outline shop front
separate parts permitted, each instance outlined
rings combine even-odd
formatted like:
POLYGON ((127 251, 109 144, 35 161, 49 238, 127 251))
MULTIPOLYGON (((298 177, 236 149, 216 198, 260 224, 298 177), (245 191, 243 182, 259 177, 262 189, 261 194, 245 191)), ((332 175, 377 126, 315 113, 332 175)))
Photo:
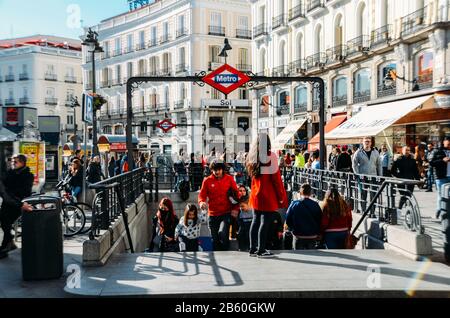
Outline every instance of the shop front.
POLYGON ((290 149, 301 148, 304 143, 304 139, 299 139, 299 133, 303 128, 307 120, 304 118, 301 119, 293 120, 289 122, 286 126, 276 137, 272 143, 272 151, 276 152, 280 151, 284 149, 290 149))
MULTIPOLYGON (((347 116, 345 115, 339 115, 332 117, 326 124, 324 128, 325 134, 325 135, 329 133, 344 122, 345 120, 346 122, 347 116)), ((320 135, 318 132, 314 137, 309 140, 308 145, 308 150, 309 152, 313 152, 319 149, 320 145, 320 135)))

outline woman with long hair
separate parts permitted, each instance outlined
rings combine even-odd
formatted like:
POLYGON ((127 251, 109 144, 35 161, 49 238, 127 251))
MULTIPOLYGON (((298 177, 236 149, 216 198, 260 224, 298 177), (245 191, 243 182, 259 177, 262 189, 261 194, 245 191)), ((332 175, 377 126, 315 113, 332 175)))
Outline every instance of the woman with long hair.
POLYGON ((329 249, 345 249, 345 241, 352 227, 352 215, 350 207, 345 201, 336 188, 328 190, 323 201, 321 203, 322 212, 321 231, 324 242, 329 249))
POLYGON ((82 192, 83 180, 83 167, 80 160, 78 159, 74 159, 71 164, 71 165, 69 169, 70 176, 69 184, 71 187, 72 197, 75 202, 77 201, 78 197, 78 195, 82 192))
POLYGON ((188 203, 185 208, 184 215, 180 220, 176 228, 175 235, 175 239, 179 241, 180 251, 198 251, 199 247, 199 243, 198 239, 200 235, 201 224, 206 222, 206 212, 199 213, 196 205, 192 203, 188 203))
POLYGON ((176 251, 177 247, 176 241, 174 237, 175 235, 175 229, 179 221, 176 215, 174 210, 172 201, 168 197, 164 197, 160 202, 158 211, 153 219, 153 236, 150 248, 152 250, 155 252, 176 251))
POLYGON ((247 170, 251 178, 250 207, 254 209, 254 214, 250 230, 250 256, 267 257, 274 256, 271 252, 266 249, 269 229, 279 208, 287 208, 288 202, 286 192, 281 177, 278 165, 278 159, 275 153, 271 152, 271 144, 269 136, 265 133, 260 133, 258 137, 254 141, 250 149, 246 162, 247 170))

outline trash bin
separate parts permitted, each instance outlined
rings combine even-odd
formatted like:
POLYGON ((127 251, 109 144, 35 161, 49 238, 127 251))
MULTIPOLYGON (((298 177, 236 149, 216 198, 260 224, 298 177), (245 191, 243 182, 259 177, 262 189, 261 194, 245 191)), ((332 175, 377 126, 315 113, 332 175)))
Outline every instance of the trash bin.
POLYGON ((61 199, 56 197, 42 196, 37 196, 23 200, 33 206, 33 212, 22 212, 22 271, 24 280, 35 280, 56 279, 61 277, 63 273, 63 237, 61 217, 61 199))

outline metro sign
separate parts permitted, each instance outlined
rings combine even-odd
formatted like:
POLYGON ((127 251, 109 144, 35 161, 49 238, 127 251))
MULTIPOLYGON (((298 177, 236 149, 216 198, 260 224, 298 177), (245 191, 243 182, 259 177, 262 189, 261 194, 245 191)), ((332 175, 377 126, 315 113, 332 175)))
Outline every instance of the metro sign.
POLYGON ((227 64, 225 64, 220 67, 214 71, 207 75, 202 79, 205 83, 227 95, 251 80, 249 76, 227 64))
POLYGON ((176 127, 176 125, 172 123, 169 119, 164 119, 164 120, 160 122, 155 126, 161 129, 165 133, 166 133, 175 127, 176 127))

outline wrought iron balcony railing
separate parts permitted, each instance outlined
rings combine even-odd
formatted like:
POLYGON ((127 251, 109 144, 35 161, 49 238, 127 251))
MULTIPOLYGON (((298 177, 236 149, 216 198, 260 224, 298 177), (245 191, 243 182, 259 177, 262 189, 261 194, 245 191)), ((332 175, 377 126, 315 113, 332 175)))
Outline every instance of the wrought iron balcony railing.
POLYGON ((285 26, 287 22, 287 16, 284 14, 280 15, 276 17, 273 17, 272 22, 272 29, 274 30, 282 26, 285 26))
POLYGON ((77 83, 77 78, 75 76, 71 76, 67 75, 65 77, 65 82, 68 83, 77 83))
POLYGON ((388 86, 383 83, 383 84, 378 85, 377 90, 377 97, 379 98, 387 96, 395 95, 397 91, 396 84, 395 80, 392 85, 388 86))
POLYGON ((300 103, 295 103, 294 106, 294 113, 299 113, 308 111, 307 110, 307 102, 304 102, 300 103))
POLYGON ((389 24, 379 28, 372 31, 371 30, 370 41, 370 45, 371 47, 375 47, 379 45, 387 43, 391 40, 392 30, 392 26, 393 25, 389 24))
POLYGON ((290 63, 290 72, 293 74, 297 74, 305 72, 307 68, 307 63, 305 59, 298 59, 300 60, 296 60, 290 63))
POLYGON ((422 29, 426 26, 426 20, 427 8, 425 5, 425 7, 414 12, 402 18, 402 22, 401 37, 403 37, 414 34, 415 33, 422 29))
POLYGON ((48 105, 57 105, 58 103, 58 99, 53 97, 46 97, 45 100, 45 104, 48 105))
POLYGON ((362 35, 348 41, 347 44, 347 56, 350 56, 359 53, 367 52, 371 49, 370 48, 369 36, 365 35, 362 35))
POLYGON ((307 69, 308 70, 318 67, 322 67, 326 64, 327 60, 327 58, 326 53, 322 52, 318 52, 320 53, 317 53, 307 57, 306 59, 306 63, 307 69))
POLYGON ((28 73, 23 73, 19 74, 19 80, 21 81, 25 80, 29 80, 29 76, 28 73))
POLYGON ((176 32, 176 38, 180 38, 180 37, 188 35, 188 30, 185 28, 180 28, 182 29, 178 29, 176 32))
POLYGON ((353 95, 353 103, 355 104, 365 102, 370 100, 371 98, 370 93, 370 89, 366 90, 360 91, 355 91, 353 95))
POLYGON ((332 107, 346 106, 347 104, 347 95, 345 94, 346 95, 334 96, 333 95, 332 102, 332 107))
POLYGON ((209 28, 208 34, 210 35, 225 36, 225 27, 218 26, 214 26, 210 25, 209 28))
POLYGON ((251 31, 246 29, 236 29, 236 38, 246 39, 250 39, 252 38, 251 31))
POLYGON ((29 100, 29 98, 27 97, 23 97, 19 99, 19 104, 21 105, 25 105, 30 103, 29 100))
POLYGON ((57 81, 57 75, 53 73, 46 73, 45 76, 45 80, 50 81, 57 81))
POLYGON ((289 21, 291 21, 301 17, 305 17, 305 10, 303 2, 302 4, 296 6, 289 10, 289 21))
POLYGON ((253 28, 253 37, 256 38, 262 35, 264 35, 268 34, 267 25, 268 24, 263 23, 253 28))

